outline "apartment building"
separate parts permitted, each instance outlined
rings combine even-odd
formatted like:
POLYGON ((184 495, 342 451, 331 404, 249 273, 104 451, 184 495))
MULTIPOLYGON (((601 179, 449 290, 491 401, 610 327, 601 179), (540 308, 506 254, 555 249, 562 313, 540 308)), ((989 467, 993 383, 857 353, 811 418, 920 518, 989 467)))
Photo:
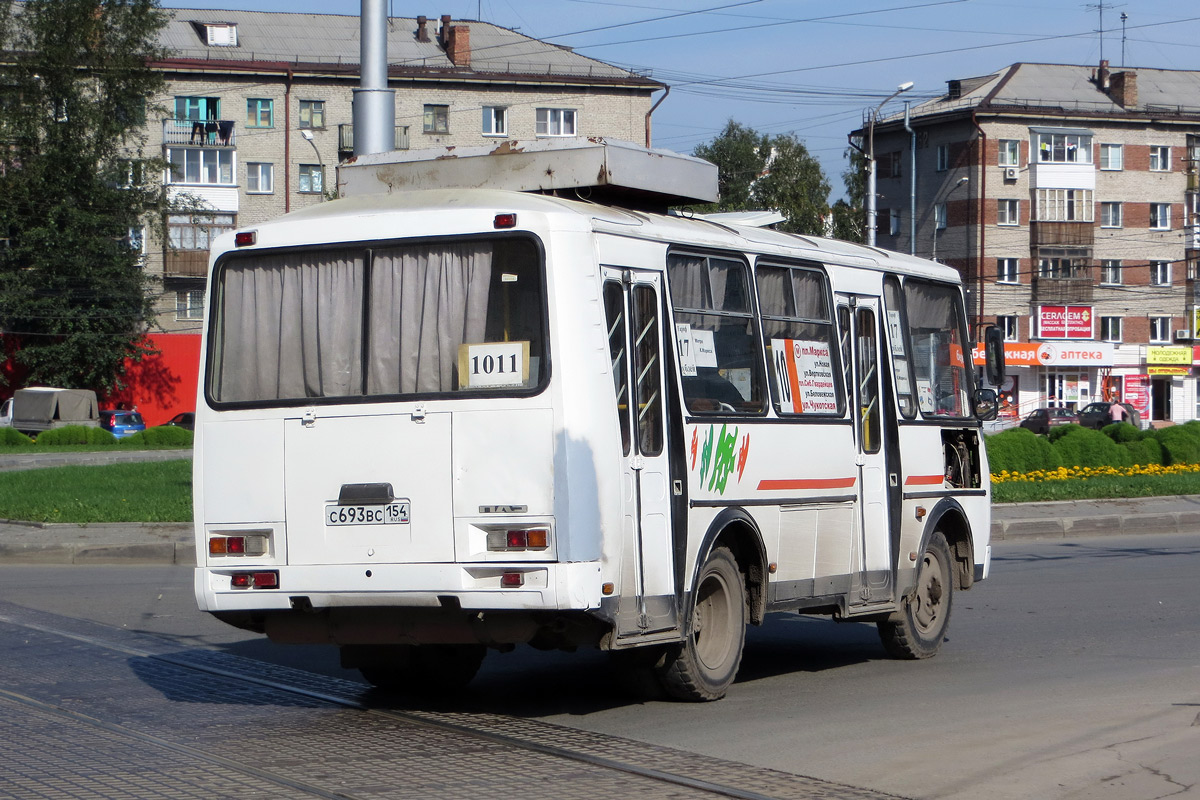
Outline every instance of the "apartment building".
MULTIPOLYGON (((149 145, 159 143, 171 169, 163 176, 171 195, 185 203, 186 211, 169 216, 167 242, 143 237, 147 272, 162 279, 155 320, 162 331, 151 338, 164 355, 134 369, 129 401, 139 404, 151 423, 192 407, 210 241, 224 231, 245 227, 336 196, 336 165, 353 155, 352 100, 360 81, 358 16, 178 9, 160 36, 171 57, 156 66, 167 77, 167 92, 152 103, 164 111, 148 120, 149 145)), ((395 90, 396 149, 492 145, 515 139, 600 136, 648 144, 653 93, 666 87, 654 80, 488 23, 421 16, 388 20, 388 87, 395 90)))
POLYGON ((1200 417, 1197 370, 1200 365, 1200 302, 1195 293, 1200 257, 1200 72, 1139 68, 1112 69, 1105 60, 1096 66, 1017 63, 989 75, 949 81, 946 95, 911 107, 907 129, 902 114, 893 114, 875 124, 879 246, 937 259, 958 268, 970 285, 968 305, 977 325, 996 324, 1004 329, 1011 380, 1002 390, 1009 415, 1021 415, 1038 406, 1084 407, 1089 401, 1119 399, 1138 405, 1146 420, 1182 422, 1200 417))

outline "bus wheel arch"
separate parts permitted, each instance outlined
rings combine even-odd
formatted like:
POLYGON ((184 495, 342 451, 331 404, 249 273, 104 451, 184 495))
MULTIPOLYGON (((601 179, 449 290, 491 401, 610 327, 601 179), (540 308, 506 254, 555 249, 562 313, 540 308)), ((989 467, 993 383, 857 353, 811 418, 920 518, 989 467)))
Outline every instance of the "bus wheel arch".
POLYGON ((715 548, 724 547, 730 551, 744 577, 749 613, 749 621, 757 626, 765 621, 767 602, 768 568, 765 547, 762 536, 753 518, 743 509, 731 507, 723 510, 712 522, 699 549, 690 585, 692 592, 698 584, 701 569, 715 548))
POLYGON ((963 590, 968 589, 973 585, 975 577, 973 550, 974 543, 967 514, 960 504, 952 498, 945 498, 932 509, 922 537, 920 552, 924 552, 930 538, 936 531, 941 533, 950 549, 954 567, 955 588, 963 590))

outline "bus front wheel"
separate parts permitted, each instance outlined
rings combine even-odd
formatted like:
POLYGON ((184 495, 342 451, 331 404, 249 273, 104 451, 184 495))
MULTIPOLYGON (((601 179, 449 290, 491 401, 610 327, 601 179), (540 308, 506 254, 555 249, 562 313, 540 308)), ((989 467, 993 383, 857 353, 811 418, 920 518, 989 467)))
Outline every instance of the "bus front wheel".
POLYGON ((928 658, 936 654, 940 648, 949 624, 953 592, 952 554, 942 531, 935 531, 929 541, 918 567, 915 587, 910 596, 903 599, 899 610, 887 620, 877 624, 884 649, 894 658, 910 660, 928 658))
POLYGON ((745 581, 732 554, 727 548, 719 547, 712 551, 701 571, 697 583, 686 636, 682 644, 672 649, 658 670, 661 683, 668 694, 678 699, 694 701, 710 701, 722 698, 738 673, 744 644, 747 616, 745 581))

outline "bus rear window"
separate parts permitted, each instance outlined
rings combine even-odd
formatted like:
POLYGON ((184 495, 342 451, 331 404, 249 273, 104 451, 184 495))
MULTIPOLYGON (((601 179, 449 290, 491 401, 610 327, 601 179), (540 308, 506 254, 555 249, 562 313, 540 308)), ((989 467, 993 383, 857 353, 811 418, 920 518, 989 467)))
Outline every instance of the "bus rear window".
POLYGON ((525 392, 540 385, 545 363, 545 311, 541 261, 537 247, 526 238, 437 240, 367 249, 361 247, 232 256, 220 269, 210 342, 209 394, 216 403, 267 403, 324 398, 525 392))

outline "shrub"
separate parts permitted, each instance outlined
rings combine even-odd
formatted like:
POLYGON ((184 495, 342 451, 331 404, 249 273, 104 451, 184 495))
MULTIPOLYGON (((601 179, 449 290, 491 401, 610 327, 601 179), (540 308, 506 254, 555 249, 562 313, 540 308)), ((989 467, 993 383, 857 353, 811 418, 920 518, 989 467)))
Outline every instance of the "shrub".
POLYGON ((1138 465, 1163 465, 1164 452, 1157 439, 1153 437, 1140 437, 1136 441, 1122 442, 1118 445, 1127 449, 1131 459, 1131 464, 1138 465))
POLYGON ((193 433, 186 429, 174 426, 158 426, 149 428, 120 440, 121 447, 171 447, 190 448, 193 443, 193 433))
POLYGON ((1076 425, 1062 426, 1059 436, 1052 436, 1052 447, 1057 451, 1064 466, 1098 467, 1103 466, 1124 466, 1130 464, 1130 452, 1103 433, 1076 425))
POLYGON ((1162 447, 1163 453, 1163 463, 1167 465, 1200 463, 1200 426, 1190 422, 1184 425, 1164 427, 1156 431, 1152 434, 1162 447))
POLYGON ((985 443, 992 473, 998 473, 1005 470, 1012 472, 1022 472, 1055 469, 1062 464, 1058 455, 1047 440, 1027 429, 1018 427, 985 437, 985 443))
POLYGON ((36 442, 38 446, 89 445, 103 445, 116 443, 116 439, 110 432, 97 427, 78 426, 72 425, 43 432, 37 436, 36 442))
POLYGON ((1124 443, 1137 442, 1143 438, 1142 431, 1133 425, 1127 422, 1118 422, 1104 426, 1100 431, 1117 443, 1124 443))
POLYGON ((33 444, 33 440, 29 437, 14 428, 8 427, 0 427, 0 445, 9 446, 28 446, 33 444))

